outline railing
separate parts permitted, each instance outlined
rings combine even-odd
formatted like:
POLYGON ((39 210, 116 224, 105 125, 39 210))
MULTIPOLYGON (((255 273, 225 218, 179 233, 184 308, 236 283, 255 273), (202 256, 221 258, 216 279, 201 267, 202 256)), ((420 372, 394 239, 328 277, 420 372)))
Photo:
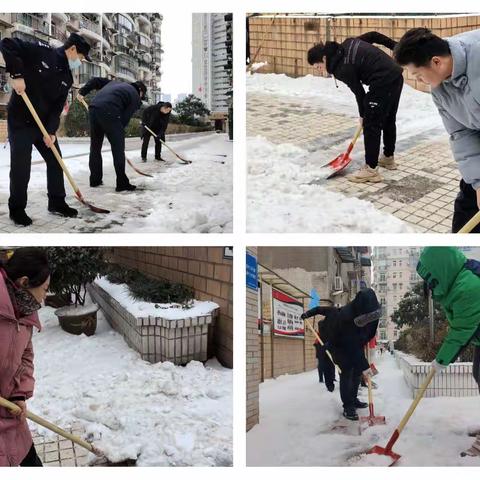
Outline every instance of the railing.
MULTIPOLYGON (((442 372, 436 375, 425 392, 425 397, 456 397, 479 396, 479 387, 473 377, 472 372, 473 367, 471 362, 459 362, 451 364, 442 372)), ((427 376, 431 367, 429 362, 422 362, 409 355, 396 351, 395 356, 397 364, 404 374, 404 378, 414 397, 427 376)))
POLYGON ((84 17, 83 16, 80 20, 80 27, 93 32, 99 35, 103 34, 102 33, 101 31, 99 22, 96 22, 91 20, 84 17))
POLYGON ((65 42, 67 38, 67 34, 65 29, 61 29, 57 26, 52 24, 51 29, 51 35, 56 39, 62 42, 65 42))

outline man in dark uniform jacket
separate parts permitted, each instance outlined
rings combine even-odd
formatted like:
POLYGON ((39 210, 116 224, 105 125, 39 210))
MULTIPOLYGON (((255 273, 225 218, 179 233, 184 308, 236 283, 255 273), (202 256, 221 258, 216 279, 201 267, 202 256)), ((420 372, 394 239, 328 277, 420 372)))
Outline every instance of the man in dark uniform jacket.
MULTIPOLYGON (((161 149, 162 145, 161 141, 165 142, 165 133, 167 129, 172 106, 170 102, 160 102, 155 105, 153 105, 145 109, 142 116, 142 124, 147 127, 155 133, 158 137, 154 137, 155 143, 155 160, 163 160, 161 157, 161 149)), ((150 140, 151 134, 146 128, 143 128, 142 135, 143 140, 141 154, 142 159, 145 163, 147 159, 148 144, 150 140)))
POLYGON ((346 84, 355 95, 359 112, 360 121, 363 125, 365 149, 365 165, 362 169, 347 177, 350 181, 358 183, 369 182, 377 183, 383 180, 378 171, 378 166, 393 170, 397 168, 394 159, 394 155, 396 140, 396 117, 403 85, 403 69, 387 54, 371 44, 376 43, 391 49, 395 48, 396 42, 388 37, 377 32, 369 32, 356 38, 348 38, 341 44, 334 42, 329 42, 317 44, 308 51, 308 62, 322 73, 326 72, 346 84), (383 134, 384 154, 379 158, 382 132, 383 134), (364 85, 368 86, 368 92, 364 90, 364 85))
POLYGON ((80 99, 94 90, 98 91, 89 107, 90 131, 91 143, 89 164, 90 170, 90 187, 96 187, 103 184, 103 171, 101 151, 105 135, 110 143, 116 175, 116 192, 136 190, 136 187, 130 183, 125 173, 125 129, 133 115, 140 107, 146 94, 146 86, 140 81, 129 83, 120 82, 100 77, 93 77, 79 91, 80 99))
POLYGON ((66 205, 63 172, 51 149, 52 144, 60 151, 56 136, 60 121, 60 116, 65 104, 73 79, 71 71, 80 67, 83 60, 91 61, 88 56, 90 47, 84 38, 73 32, 63 46, 58 48, 52 48, 43 44, 28 42, 15 38, 5 38, 0 43, 0 50, 5 60, 6 70, 10 75, 14 91, 8 105, 8 132, 11 151, 10 190, 9 207, 11 219, 18 225, 28 226, 33 222, 25 211, 27 204, 27 192, 31 169, 31 161, 32 145, 36 148, 46 162, 47 174, 48 210, 67 217, 75 217, 78 211, 66 205), (49 138, 43 138, 42 134, 24 101, 20 96, 23 92, 27 94, 49 134, 49 138))

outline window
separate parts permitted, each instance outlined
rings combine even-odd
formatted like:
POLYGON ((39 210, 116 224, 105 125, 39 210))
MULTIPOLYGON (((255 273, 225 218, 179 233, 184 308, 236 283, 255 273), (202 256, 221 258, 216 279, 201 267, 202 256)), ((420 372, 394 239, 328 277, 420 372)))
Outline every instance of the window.
POLYGON ((393 260, 392 264, 395 268, 397 263, 396 261, 397 260, 393 260))

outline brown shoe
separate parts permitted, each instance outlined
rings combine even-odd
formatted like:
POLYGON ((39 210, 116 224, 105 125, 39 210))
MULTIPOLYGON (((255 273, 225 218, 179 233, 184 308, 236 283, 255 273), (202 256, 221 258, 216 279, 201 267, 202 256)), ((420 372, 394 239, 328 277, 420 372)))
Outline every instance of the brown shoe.
POLYGON ((384 180, 378 172, 378 167, 374 169, 366 165, 356 172, 348 176, 347 178, 350 182, 359 183, 365 183, 367 182, 378 183, 384 180))
POLYGON ((386 156, 382 154, 379 159, 378 161, 378 165, 386 169, 391 170, 396 170, 397 168, 397 164, 396 164, 394 159, 394 155, 390 156, 386 156))

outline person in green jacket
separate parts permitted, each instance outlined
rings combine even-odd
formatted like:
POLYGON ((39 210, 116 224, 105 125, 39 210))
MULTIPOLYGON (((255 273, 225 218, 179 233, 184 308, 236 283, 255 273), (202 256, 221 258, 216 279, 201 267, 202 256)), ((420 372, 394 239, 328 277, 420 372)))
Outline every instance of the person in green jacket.
MULTIPOLYGON (((475 266, 478 271, 478 264, 467 259, 459 249, 452 247, 425 247, 422 252, 417 267, 417 272, 432 292, 433 298, 441 304, 445 312, 449 327, 448 332, 432 364, 432 368, 438 373, 446 369, 450 363, 454 362, 462 351, 471 343, 475 346, 473 366, 473 376, 480 389, 480 272, 475 271, 475 266)), ((480 431, 477 431, 474 445, 463 454, 473 456, 480 456, 480 431)))

